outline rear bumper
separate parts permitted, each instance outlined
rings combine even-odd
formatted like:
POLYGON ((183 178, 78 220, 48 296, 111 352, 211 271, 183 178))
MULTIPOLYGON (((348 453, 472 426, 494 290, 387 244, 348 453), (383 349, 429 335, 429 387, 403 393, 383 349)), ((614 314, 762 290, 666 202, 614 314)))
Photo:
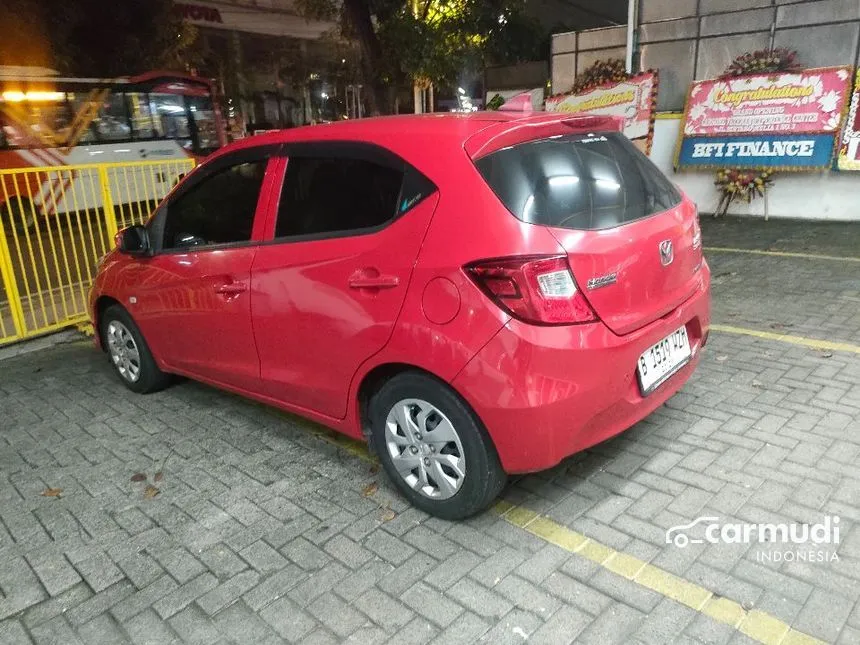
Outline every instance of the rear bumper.
POLYGON ((671 313, 639 330, 623 336, 617 336, 602 323, 563 327, 539 327, 512 320, 478 353, 455 379, 453 385, 472 406, 485 425, 495 444, 504 469, 509 473, 530 472, 552 467, 566 457, 612 437, 643 419, 679 390, 696 368, 710 323, 710 271, 703 262, 700 283, 695 293, 671 313), (641 353, 682 325, 686 326, 693 354, 690 362, 647 396, 641 396, 636 375, 637 360, 641 353))

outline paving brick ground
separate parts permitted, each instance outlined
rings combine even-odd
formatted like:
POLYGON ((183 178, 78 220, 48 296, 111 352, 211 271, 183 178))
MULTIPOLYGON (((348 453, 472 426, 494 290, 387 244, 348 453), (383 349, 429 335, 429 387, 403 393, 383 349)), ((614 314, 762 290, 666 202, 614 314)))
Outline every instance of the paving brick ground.
MULTIPOLYGON (((113 377, 103 357, 82 341, 0 361, 0 643, 475 643, 745 643, 753 641, 726 625, 529 534, 490 513, 459 523, 440 522, 407 506, 367 462, 318 438, 292 418, 189 381, 150 397, 131 396, 113 377), (41 495, 47 488, 62 488, 59 498, 41 495), (152 484, 160 493, 147 499, 144 487, 152 484), (131 482, 134 473, 146 473, 147 482, 131 482)), ((513 480, 504 497, 545 514, 557 522, 829 642, 859 643, 860 635, 860 354, 818 351, 751 337, 714 333, 696 377, 665 406, 622 436, 571 458, 553 470, 513 480), (727 522, 820 522, 824 513, 841 516, 837 562, 762 562, 760 546, 693 544, 683 549, 665 543, 665 529, 709 514, 727 522)), ((860 266, 856 264, 714 253, 709 257, 715 276, 715 322, 859 343, 860 266)), ((815 252, 838 253, 849 234, 860 249, 860 227, 840 227, 835 250, 826 247, 827 227, 769 222, 705 223, 705 245, 766 247, 778 240, 784 250, 803 250, 815 238, 815 252)))

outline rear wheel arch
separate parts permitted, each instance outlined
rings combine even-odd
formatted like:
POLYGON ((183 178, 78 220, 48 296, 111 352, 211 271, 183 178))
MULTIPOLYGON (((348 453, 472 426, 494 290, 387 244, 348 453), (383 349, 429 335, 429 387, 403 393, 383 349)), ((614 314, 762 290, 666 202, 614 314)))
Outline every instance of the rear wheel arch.
POLYGON ((360 429, 365 438, 369 440, 371 431, 370 414, 370 403, 373 397, 385 383, 400 374, 408 372, 418 372, 434 378, 439 378, 427 370, 411 364, 393 362, 376 365, 363 376, 358 386, 356 399, 358 418, 360 429))
POLYGON ((487 440, 495 447, 495 443, 491 435, 486 428, 482 420, 466 397, 449 382, 425 368, 413 364, 393 362, 376 365, 364 375, 357 390, 357 411, 362 433, 366 439, 370 439, 371 430, 370 413, 370 404, 373 397, 387 382, 397 376, 408 373, 421 375, 430 378, 454 394, 468 410, 474 418, 487 440))

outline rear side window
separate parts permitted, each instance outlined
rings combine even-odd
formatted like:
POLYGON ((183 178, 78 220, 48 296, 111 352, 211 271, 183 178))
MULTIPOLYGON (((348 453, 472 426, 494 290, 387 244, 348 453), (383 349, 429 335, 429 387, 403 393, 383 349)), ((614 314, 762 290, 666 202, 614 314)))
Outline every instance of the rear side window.
POLYGON ((400 210, 399 200, 404 180, 404 171, 359 158, 319 157, 289 157, 274 237, 286 237, 355 231, 381 226, 394 218, 400 210))
POLYGON ((528 223, 579 230, 589 230, 611 228, 678 206, 681 200, 680 194, 653 163, 619 132, 564 136, 526 143, 500 150, 479 159, 475 163, 482 176, 504 204, 518 219, 528 223))

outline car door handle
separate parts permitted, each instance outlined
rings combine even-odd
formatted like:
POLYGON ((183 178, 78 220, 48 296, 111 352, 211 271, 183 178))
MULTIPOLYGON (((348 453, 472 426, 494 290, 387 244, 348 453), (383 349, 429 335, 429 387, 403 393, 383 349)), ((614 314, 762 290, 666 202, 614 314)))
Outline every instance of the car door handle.
POLYGON ((357 275, 350 278, 348 283, 350 288, 361 289, 375 289, 392 288, 399 285, 399 277, 392 275, 381 275, 375 276, 357 275))
POLYGON ((234 282, 232 283, 226 283, 214 286, 216 293, 227 295, 235 295, 247 291, 247 284, 240 282, 234 282))

